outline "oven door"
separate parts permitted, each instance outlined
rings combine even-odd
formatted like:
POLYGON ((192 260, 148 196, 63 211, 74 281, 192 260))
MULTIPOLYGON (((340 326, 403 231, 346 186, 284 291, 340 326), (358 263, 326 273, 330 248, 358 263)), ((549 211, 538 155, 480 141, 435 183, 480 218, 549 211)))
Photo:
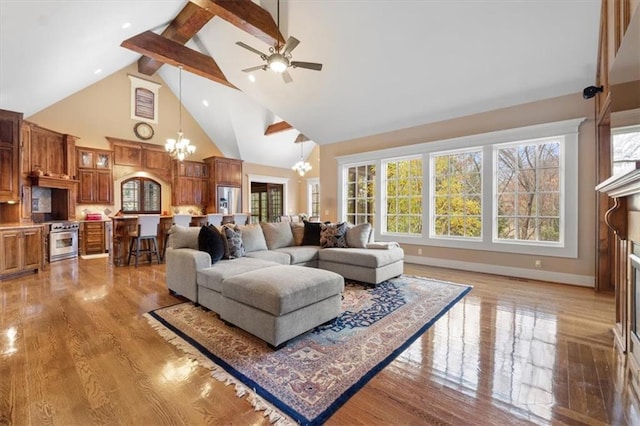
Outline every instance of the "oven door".
POLYGON ((48 235, 50 235, 49 248, 50 262, 68 258, 77 257, 78 253, 78 231, 73 231, 53 232, 48 235))

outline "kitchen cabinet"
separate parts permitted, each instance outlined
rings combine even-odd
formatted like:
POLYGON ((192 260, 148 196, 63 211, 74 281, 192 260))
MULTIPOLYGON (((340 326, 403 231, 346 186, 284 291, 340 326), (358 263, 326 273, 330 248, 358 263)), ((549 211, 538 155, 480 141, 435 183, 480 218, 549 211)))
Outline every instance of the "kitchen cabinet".
POLYGON ((220 213, 218 202, 218 187, 242 188, 243 177, 242 170, 242 160, 215 156, 203 159, 208 168, 209 178, 208 177, 207 210, 208 213, 220 213))
POLYGON ((0 110, 0 202, 4 202, 11 201, 16 202, 20 199, 19 166, 19 154, 21 134, 22 114, 10 111, 0 110))
POLYGON ((105 241, 104 222, 100 221, 92 222, 86 221, 82 223, 81 230, 81 246, 82 254, 97 254, 104 253, 105 241))
POLYGON ((112 170, 113 156, 110 151, 98 150, 88 148, 76 147, 76 156, 78 163, 78 173, 79 187, 76 201, 80 204, 112 204, 113 200, 113 175, 112 170))
POLYGON ((0 229, 0 279, 13 277, 35 272, 41 268, 43 263, 42 254, 43 243, 41 226, 35 226, 31 227, 23 227, 0 229))
POLYGON ((207 204, 208 172, 208 168, 206 164, 192 161, 183 161, 173 160, 172 205, 194 205, 203 206, 207 204))

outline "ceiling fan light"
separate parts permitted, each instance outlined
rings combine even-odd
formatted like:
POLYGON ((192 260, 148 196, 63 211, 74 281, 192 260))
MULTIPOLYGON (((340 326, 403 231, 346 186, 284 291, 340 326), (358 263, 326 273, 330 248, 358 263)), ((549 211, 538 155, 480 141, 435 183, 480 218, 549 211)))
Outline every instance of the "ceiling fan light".
POLYGON ((282 55, 278 53, 273 53, 268 59, 268 64, 270 69, 275 72, 280 73, 284 72, 288 66, 288 62, 286 58, 282 55))

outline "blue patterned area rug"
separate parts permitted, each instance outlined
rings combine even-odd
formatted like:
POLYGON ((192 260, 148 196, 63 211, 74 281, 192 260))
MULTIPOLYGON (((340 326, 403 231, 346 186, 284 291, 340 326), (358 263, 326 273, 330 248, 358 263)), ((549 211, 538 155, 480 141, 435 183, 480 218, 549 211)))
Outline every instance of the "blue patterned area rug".
POLYGON ((287 346, 275 352, 261 340, 237 328, 227 326, 213 313, 185 302, 145 314, 151 325, 160 335, 213 371, 213 377, 228 384, 235 384, 237 396, 246 397, 256 410, 263 410, 273 423, 282 424, 296 423, 313 425, 323 423, 378 372, 393 360, 471 290, 469 286, 404 275, 373 287, 347 281, 343 301, 343 314, 334 320, 290 341, 287 346))

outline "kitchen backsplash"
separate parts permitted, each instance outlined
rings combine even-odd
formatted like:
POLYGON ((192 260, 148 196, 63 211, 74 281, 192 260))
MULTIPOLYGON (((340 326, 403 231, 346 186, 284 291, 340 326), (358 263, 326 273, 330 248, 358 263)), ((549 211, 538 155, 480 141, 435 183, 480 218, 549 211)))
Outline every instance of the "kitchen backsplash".
POLYGON ((52 213, 51 189, 37 186, 33 186, 32 189, 32 213, 52 213))

